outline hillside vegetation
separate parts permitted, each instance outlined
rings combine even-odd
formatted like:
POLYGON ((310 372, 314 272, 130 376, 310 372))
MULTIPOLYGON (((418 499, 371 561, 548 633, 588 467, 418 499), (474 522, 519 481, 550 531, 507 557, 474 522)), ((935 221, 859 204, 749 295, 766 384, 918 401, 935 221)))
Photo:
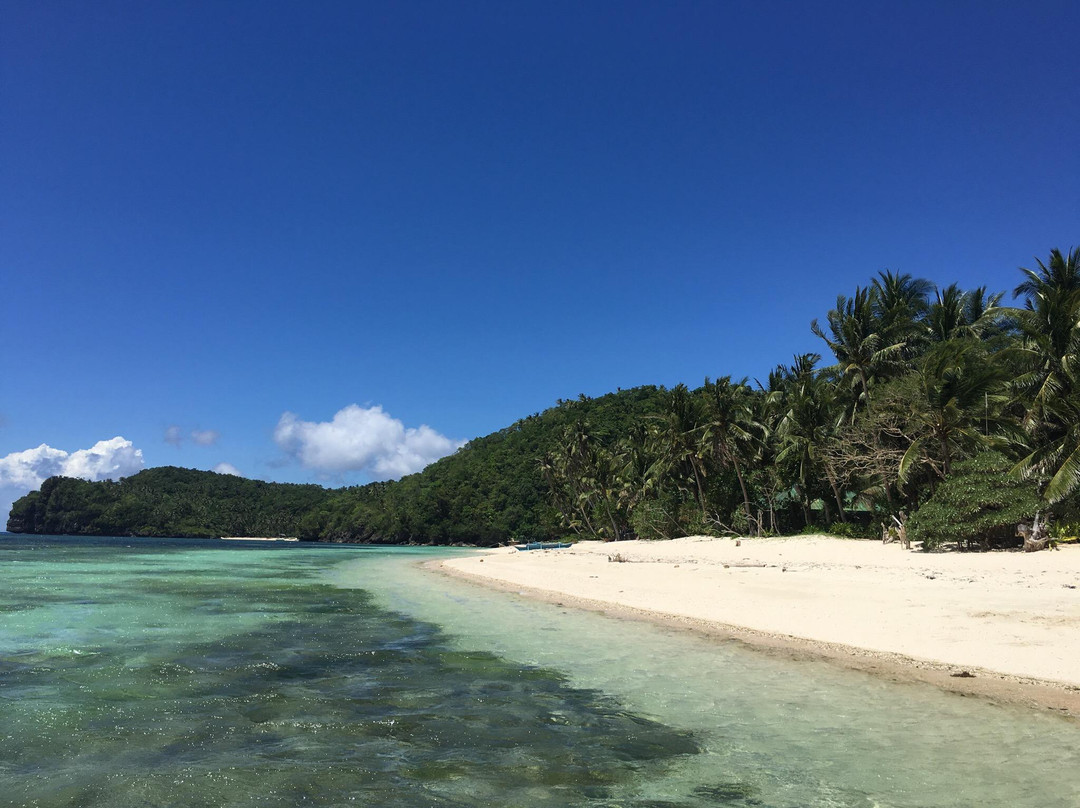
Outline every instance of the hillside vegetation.
POLYGON ((14 505, 7 528, 11 531, 135 535, 292 535, 330 541, 492 544, 573 534, 599 539, 660 538, 697 533, 789 533, 812 527, 850 536, 869 535, 911 515, 914 534, 930 549, 954 543, 968 550, 1017 543, 1016 523, 1041 511, 1060 535, 1076 535, 1080 499, 1080 248, 1065 254, 1055 249, 1033 269, 1022 269, 1009 306, 1005 292, 940 286, 913 276, 884 270, 810 325, 830 359, 816 353, 797 355, 761 380, 708 378, 697 389, 646 387, 563 403, 468 445, 417 474, 395 481, 334 490, 314 486, 273 484, 180 469, 151 469, 118 482, 93 483, 54 478, 14 505))
POLYGON ((400 480, 338 489, 257 481, 211 472, 168 467, 148 469, 119 481, 93 482, 55 476, 15 503, 6 528, 12 532, 55 534, 159 536, 296 536, 312 540, 382 543, 461 543, 491 545, 514 539, 552 538, 568 532, 550 497, 538 458, 555 449, 566 427, 583 419, 603 425, 610 434, 620 434, 661 406, 662 390, 646 386, 591 399, 569 400, 490 435, 472 441, 456 453, 400 480))

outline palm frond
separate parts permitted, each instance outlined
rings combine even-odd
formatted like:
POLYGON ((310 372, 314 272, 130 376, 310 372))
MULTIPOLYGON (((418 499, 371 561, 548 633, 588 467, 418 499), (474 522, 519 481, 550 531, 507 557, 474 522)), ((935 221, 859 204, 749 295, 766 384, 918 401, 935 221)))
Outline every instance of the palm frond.
POLYGON ((920 458, 925 438, 917 438, 909 447, 905 453, 900 463, 898 474, 898 481, 902 484, 906 484, 918 462, 920 458))
POLYGON ((1060 466, 1047 485, 1043 494, 1044 498, 1051 504, 1059 501, 1074 491, 1080 484, 1080 444, 1076 447, 1060 466))

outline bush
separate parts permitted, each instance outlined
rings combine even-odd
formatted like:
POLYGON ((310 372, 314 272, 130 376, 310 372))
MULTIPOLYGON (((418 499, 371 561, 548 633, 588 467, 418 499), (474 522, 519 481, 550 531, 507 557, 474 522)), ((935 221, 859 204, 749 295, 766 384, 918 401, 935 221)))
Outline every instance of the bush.
POLYGON ((719 535, 717 525, 704 517, 696 502, 686 502, 680 506, 678 514, 679 524, 683 535, 690 536, 694 535, 711 536, 719 535))
POLYGON ((973 549, 976 545, 986 550, 991 546, 1019 546, 1020 540, 1016 535, 1016 526, 1023 521, 1029 521, 1046 504, 1039 498, 1036 484, 1009 475, 1012 463, 999 452, 984 452, 955 465, 952 472, 938 487, 930 499, 914 513, 908 523, 908 535, 914 541, 921 541, 923 550, 934 550, 954 541, 959 549, 973 549))
POLYGON ((1050 530, 1050 534, 1057 543, 1070 543, 1080 541, 1080 522, 1063 522, 1056 523, 1050 530))
POLYGON ((862 539, 877 538, 880 534, 880 525, 876 524, 872 525, 867 525, 851 522, 833 522, 826 532, 830 535, 845 538, 853 538, 862 539))
POLYGON ((630 517, 630 523, 633 533, 639 538, 645 540, 659 540, 672 538, 673 534, 679 532, 678 523, 671 517, 660 503, 648 499, 639 503, 634 509, 630 517))

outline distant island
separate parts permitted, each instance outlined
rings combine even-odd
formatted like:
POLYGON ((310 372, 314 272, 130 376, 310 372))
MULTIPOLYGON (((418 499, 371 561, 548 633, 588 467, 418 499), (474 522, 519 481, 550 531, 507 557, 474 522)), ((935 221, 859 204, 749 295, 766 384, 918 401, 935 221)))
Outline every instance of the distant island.
POLYGON ((575 536, 608 540, 708 534, 777 535, 813 530, 856 538, 899 532, 930 550, 947 545, 969 550, 1020 544, 1017 530, 1049 525, 1049 536, 1067 541, 1080 533, 1080 258, 1079 247, 1023 270, 1013 295, 1022 305, 1003 306, 1004 292, 936 285, 906 274, 884 270, 809 326, 835 359, 823 366, 821 354, 799 354, 760 380, 707 377, 699 388, 646 386, 567 401, 471 442, 455 453, 402 480, 342 488, 260 482, 227 475, 169 467, 148 469, 120 481, 93 482, 54 477, 13 505, 6 529, 19 533, 143 536, 288 536, 310 541, 489 545, 575 536))

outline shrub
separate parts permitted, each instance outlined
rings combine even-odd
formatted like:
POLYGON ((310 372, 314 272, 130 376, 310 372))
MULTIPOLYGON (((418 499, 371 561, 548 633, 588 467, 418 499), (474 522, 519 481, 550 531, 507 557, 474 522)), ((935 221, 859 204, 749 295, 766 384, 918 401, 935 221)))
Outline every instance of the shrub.
POLYGON ((678 522, 672 518, 660 503, 650 500, 645 500, 637 504, 632 513, 630 519, 631 529, 636 536, 644 540, 659 540, 672 538, 674 534, 680 533, 678 522))
POLYGON ((1080 523, 1074 522, 1059 522, 1050 529, 1050 534, 1057 543, 1070 543, 1080 541, 1080 523))
POLYGON ((678 512, 679 523, 682 534, 689 536, 693 535, 714 536, 719 534, 717 526, 705 518, 695 502, 686 502, 681 505, 678 512))
POLYGON ((986 550, 992 545, 1003 546, 1020 545, 1015 530, 1020 522, 1030 520, 1045 504, 1039 497, 1035 483, 1019 479, 1009 474, 1013 464, 1001 453, 988 451, 955 465, 952 472, 938 487, 930 499, 914 513, 908 523, 908 535, 914 541, 921 541, 923 550, 934 550, 954 541, 959 549, 971 549, 977 545, 986 550))
POLYGON ((880 525, 876 523, 873 525, 867 525, 851 522, 833 522, 826 532, 830 535, 845 538, 856 538, 860 539, 875 538, 880 536, 880 525))

